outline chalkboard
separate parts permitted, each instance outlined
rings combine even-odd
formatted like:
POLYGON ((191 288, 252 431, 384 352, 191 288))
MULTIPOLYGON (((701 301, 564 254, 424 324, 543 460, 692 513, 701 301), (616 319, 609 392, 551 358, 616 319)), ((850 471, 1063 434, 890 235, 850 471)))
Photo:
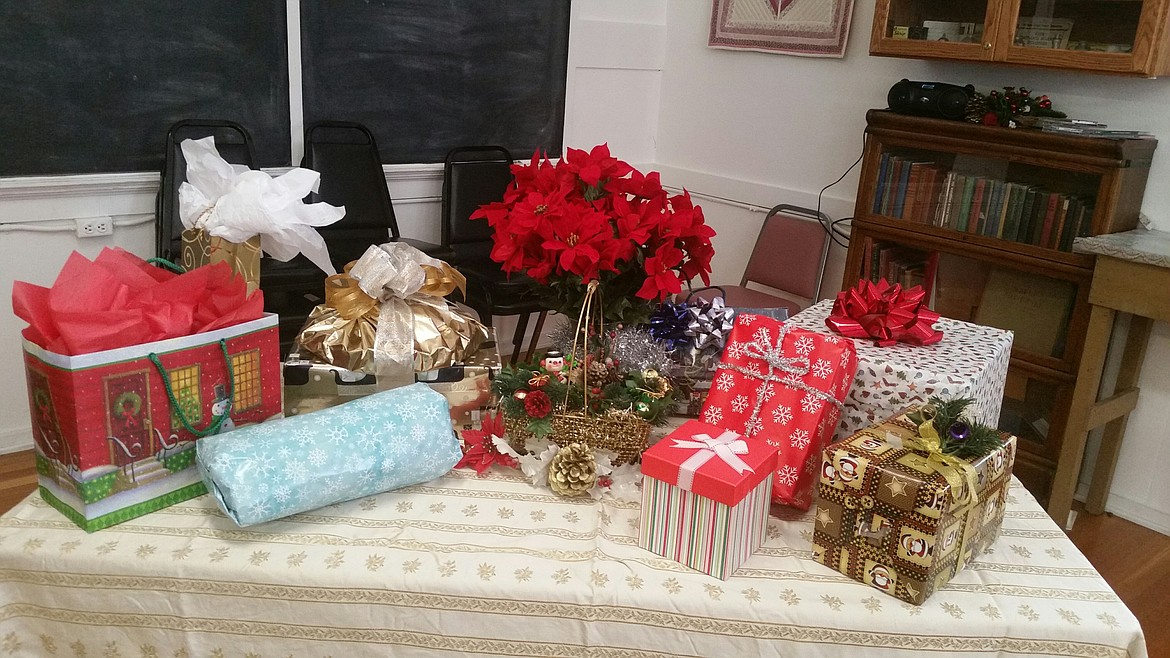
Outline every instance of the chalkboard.
POLYGON ((237 121, 251 131, 258 166, 288 165, 290 160, 286 0, 103 0, 89 3, 70 0, 0 0, 0 176, 162 170, 166 129, 177 120, 188 118, 217 118, 237 121))
POLYGON ((374 132, 384 163, 441 162, 448 150, 459 145, 496 144, 505 146, 518 156, 529 156, 538 148, 558 156, 562 145, 570 0, 509 0, 500 3, 481 0, 373 0, 341 3, 324 0, 301 0, 302 72, 305 126, 323 119, 359 121, 374 132))

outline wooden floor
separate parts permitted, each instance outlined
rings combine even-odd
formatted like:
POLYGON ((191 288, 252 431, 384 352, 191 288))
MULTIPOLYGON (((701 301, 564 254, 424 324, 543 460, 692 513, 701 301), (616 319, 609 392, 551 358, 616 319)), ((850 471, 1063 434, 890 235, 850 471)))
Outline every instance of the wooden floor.
MULTIPOLYGON (((1170 537, 1110 515, 1090 516, 1081 513, 1070 535, 1072 542, 1081 550, 1139 619, 1146 634, 1149 657, 1170 656, 1170 598, 1165 593, 1170 590, 1170 537)), ((36 477, 32 451, 0 455, 0 513, 6 512, 36 488, 36 477)))

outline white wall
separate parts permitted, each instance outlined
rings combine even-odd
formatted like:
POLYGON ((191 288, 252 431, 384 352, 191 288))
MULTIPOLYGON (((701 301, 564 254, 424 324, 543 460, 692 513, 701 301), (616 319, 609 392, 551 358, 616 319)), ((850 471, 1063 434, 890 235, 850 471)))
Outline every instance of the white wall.
MULTIPOLYGON (((1052 97, 1056 108, 1078 117, 1101 120, 1115 127, 1150 131, 1160 138, 1163 152, 1170 146, 1170 81, 1135 79, 984 64, 967 64, 870 57, 867 53, 874 2, 856 1, 848 50, 844 59, 819 59, 707 48, 710 2, 668 0, 665 66, 662 78, 656 159, 661 169, 697 191, 761 205, 783 202, 810 205, 819 189, 835 179, 860 155, 866 109, 884 106, 888 87, 901 78, 972 84, 984 92, 1007 85, 1022 86, 1052 97)), ((1170 424, 1170 371, 1163 365, 1170 361, 1170 327, 1158 323, 1152 336, 1141 383, 1143 395, 1130 421, 1109 503, 1111 511, 1170 534, 1170 480, 1161 475, 1170 465, 1167 428, 1170 424)), ((1160 152, 1155 158, 1142 209, 1156 229, 1170 230, 1170 155, 1160 152)), ((760 218, 729 211, 716 252, 738 261, 736 254, 751 243, 760 218)), ((834 218, 851 214, 857 184, 857 170, 826 194, 825 207, 834 218)), ((733 270, 729 260, 719 264, 733 270)))

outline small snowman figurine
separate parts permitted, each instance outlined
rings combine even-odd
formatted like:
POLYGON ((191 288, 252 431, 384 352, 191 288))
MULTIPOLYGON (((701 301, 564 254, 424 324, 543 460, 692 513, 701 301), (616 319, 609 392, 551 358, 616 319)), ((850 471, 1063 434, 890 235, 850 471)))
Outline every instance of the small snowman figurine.
POLYGON ((556 377, 561 381, 565 381, 566 377, 563 372, 565 367, 565 359, 563 353, 559 350, 554 349, 547 352, 544 358, 540 361, 540 365, 549 373, 556 377))

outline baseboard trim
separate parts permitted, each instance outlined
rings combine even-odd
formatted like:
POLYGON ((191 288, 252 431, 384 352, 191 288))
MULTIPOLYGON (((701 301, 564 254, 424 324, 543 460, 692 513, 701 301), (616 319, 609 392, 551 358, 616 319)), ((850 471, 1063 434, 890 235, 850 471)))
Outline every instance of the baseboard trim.
MULTIPOLYGON (((1112 492, 1109 496, 1106 504, 1105 511, 1126 520, 1166 535, 1170 536, 1170 512, 1157 509, 1112 492)), ((1081 483, 1073 497, 1077 500, 1083 502, 1087 498, 1088 490, 1088 483, 1081 483)))
POLYGON ((0 454, 6 454, 24 451, 33 448, 31 425, 29 426, 19 427, 0 430, 0 454))

